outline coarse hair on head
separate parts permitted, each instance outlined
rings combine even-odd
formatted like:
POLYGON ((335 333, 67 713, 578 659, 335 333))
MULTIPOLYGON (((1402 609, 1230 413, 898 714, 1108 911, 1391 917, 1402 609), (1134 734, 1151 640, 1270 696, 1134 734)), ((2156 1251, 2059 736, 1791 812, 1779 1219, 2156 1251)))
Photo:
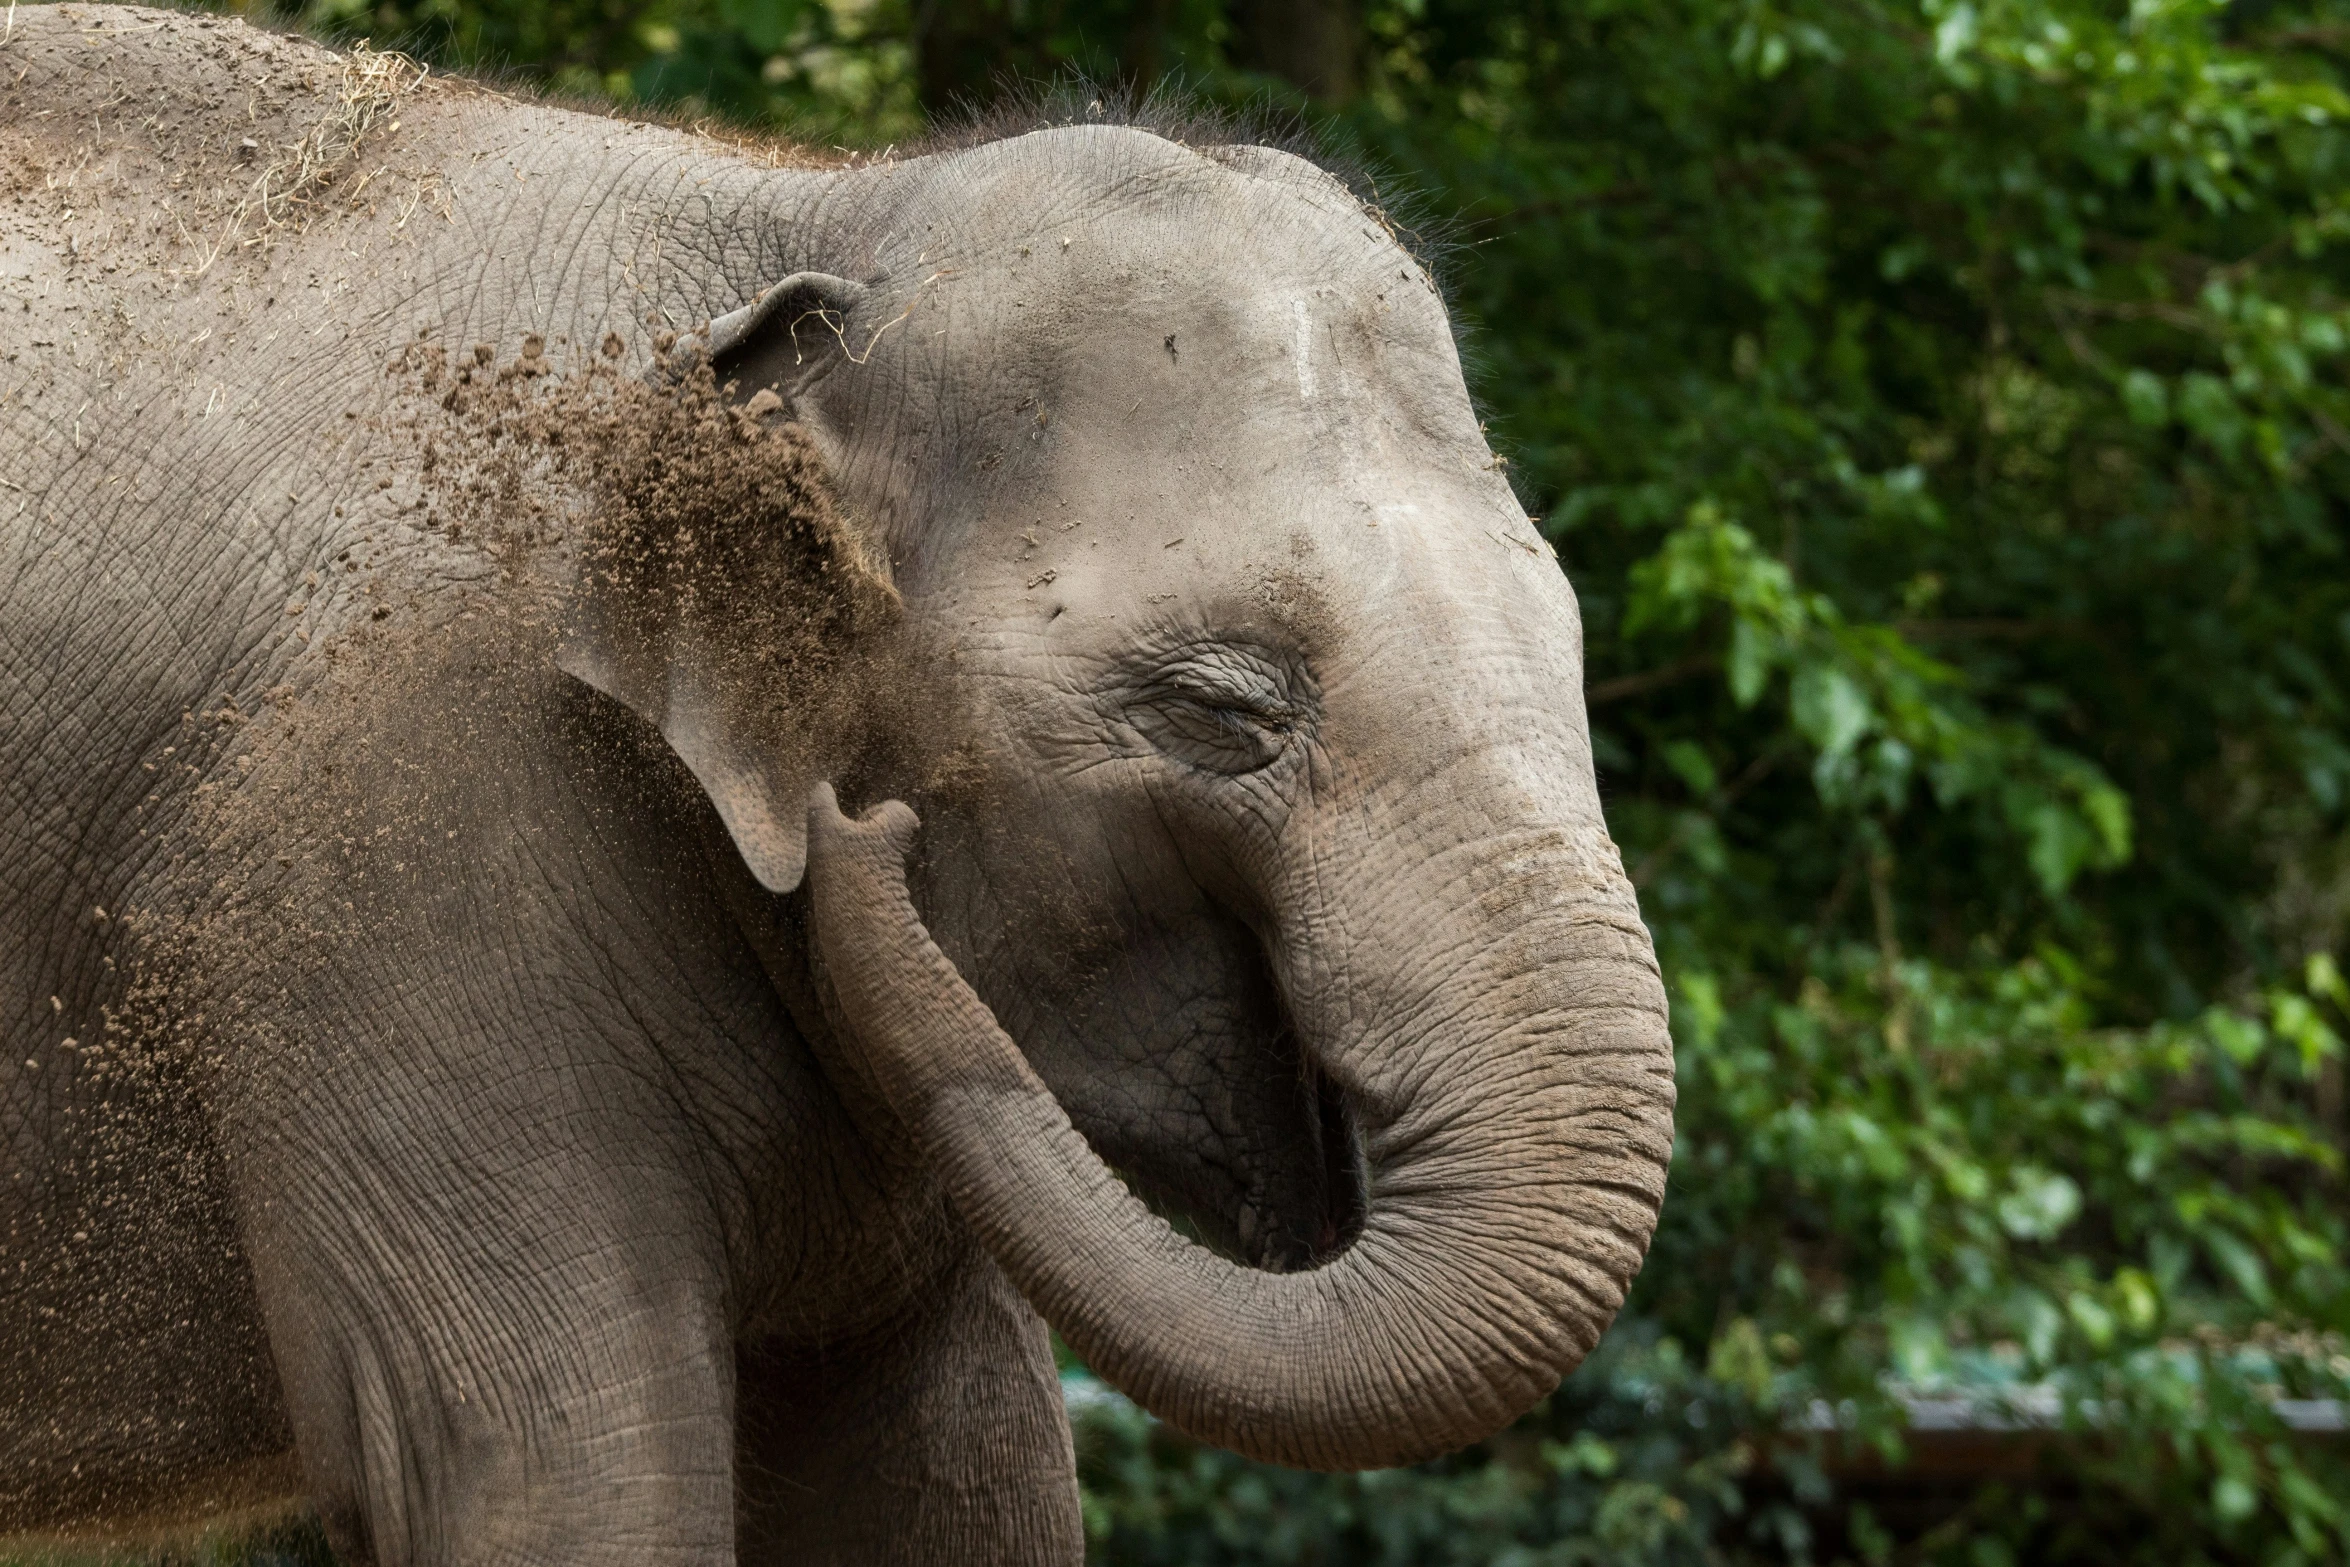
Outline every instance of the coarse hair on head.
POLYGON ((1296 106, 1277 101, 1269 91, 1238 107, 1211 99, 1181 76, 1165 76, 1143 87, 1131 82, 1105 82, 1073 68, 1046 79, 1002 79, 994 96, 984 102, 961 96, 933 117, 932 129, 918 141, 893 148, 894 156, 917 157, 952 153, 1047 129, 1090 124, 1130 127, 1206 153, 1241 145, 1269 148, 1313 164, 1338 181, 1442 290, 1445 264, 1457 248, 1448 223, 1431 219, 1419 192, 1379 171, 1363 149, 1334 122, 1312 120, 1296 106))

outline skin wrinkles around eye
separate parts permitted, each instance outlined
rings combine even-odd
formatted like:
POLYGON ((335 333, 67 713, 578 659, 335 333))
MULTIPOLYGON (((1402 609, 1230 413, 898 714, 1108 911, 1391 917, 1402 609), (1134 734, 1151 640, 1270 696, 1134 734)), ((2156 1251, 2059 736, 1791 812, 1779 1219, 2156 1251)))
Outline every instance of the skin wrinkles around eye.
POLYGON ((1265 650, 1219 642, 1164 651, 1128 666, 1116 692, 1123 719, 1153 747, 1195 766, 1226 773, 1256 772, 1283 758, 1311 719, 1310 684, 1291 660, 1265 650))

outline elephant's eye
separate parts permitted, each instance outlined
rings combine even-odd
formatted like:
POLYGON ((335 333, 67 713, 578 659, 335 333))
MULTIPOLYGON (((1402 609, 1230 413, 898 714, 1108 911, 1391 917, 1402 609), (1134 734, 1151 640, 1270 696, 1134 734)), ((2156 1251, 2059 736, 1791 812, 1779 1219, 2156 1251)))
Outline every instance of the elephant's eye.
POLYGON ((1294 726, 1289 714, 1168 691, 1129 710, 1137 728, 1156 746, 1195 764, 1228 773, 1255 771, 1274 762, 1288 745, 1294 726))
POLYGON ((1129 722, 1154 747, 1194 766, 1229 774, 1252 772, 1273 764, 1291 748, 1302 714, 1290 700, 1276 671, 1230 655, 1212 660, 1186 659, 1157 671, 1133 690, 1124 707, 1129 722))

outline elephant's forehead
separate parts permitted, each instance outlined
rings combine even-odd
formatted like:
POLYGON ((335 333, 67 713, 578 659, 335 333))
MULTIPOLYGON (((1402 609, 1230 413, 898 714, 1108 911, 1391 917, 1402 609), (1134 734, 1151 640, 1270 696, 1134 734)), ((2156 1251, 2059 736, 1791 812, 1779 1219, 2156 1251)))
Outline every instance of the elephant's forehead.
POLYGON ((876 410, 914 448, 943 454, 936 468, 980 547, 963 568, 985 577, 995 557, 1023 600, 1115 612, 1256 594, 1266 576, 1327 571, 1345 586, 1333 596, 1361 606, 1396 584, 1443 579, 1450 563, 1414 559, 1465 530, 1484 540, 1508 531, 1512 558, 1538 547, 1490 453, 1467 395, 1444 307, 1421 269, 1339 183, 1304 161, 1262 149, 1221 149, 1215 157, 1143 133, 1092 128, 1037 134, 964 155, 928 198, 898 208, 896 334, 876 410))
POLYGON ((1263 359, 1296 357, 1304 335, 1349 328, 1433 354, 1457 378, 1443 305, 1418 265, 1336 179, 1302 159, 1257 146, 1195 150, 1137 130, 1073 126, 1016 138, 945 159, 898 210, 885 262, 922 305, 942 305, 966 348, 984 346, 987 365, 1064 357, 1082 366, 1102 336, 1142 338, 1140 328, 1157 323, 1154 350, 1174 331, 1174 352, 1232 349, 1263 359))

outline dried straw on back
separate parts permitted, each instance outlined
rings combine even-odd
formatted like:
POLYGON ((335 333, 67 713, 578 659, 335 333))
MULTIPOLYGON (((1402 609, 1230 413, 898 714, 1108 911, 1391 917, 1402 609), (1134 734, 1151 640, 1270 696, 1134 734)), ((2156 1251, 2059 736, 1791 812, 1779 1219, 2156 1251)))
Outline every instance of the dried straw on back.
POLYGON ((428 69, 403 53, 374 50, 363 40, 340 58, 341 74, 334 105, 294 142, 276 151, 258 172, 195 273, 201 276, 231 245, 260 242, 269 230, 306 225, 313 196, 331 183, 357 153, 369 131, 391 119, 400 99, 425 81, 428 69), (246 224, 257 215, 265 235, 245 239, 246 224))

